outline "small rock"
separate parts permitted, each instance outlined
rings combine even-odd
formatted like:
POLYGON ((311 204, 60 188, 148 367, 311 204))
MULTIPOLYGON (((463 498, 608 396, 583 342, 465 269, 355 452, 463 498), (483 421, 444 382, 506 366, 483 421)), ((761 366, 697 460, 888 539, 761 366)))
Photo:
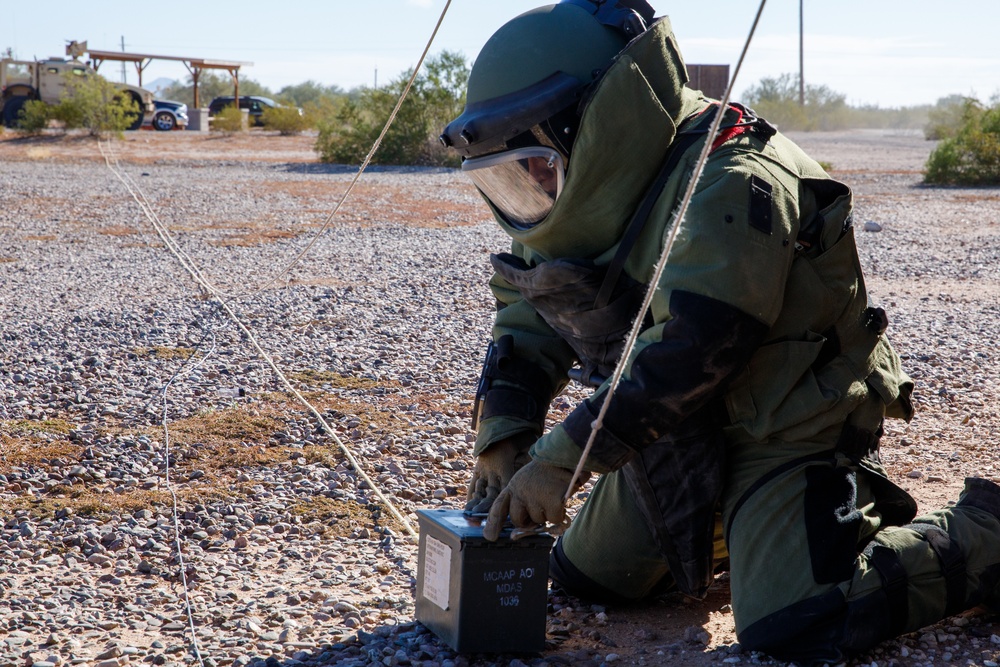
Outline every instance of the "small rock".
POLYGON ((114 645, 110 647, 110 648, 96 656, 96 660, 100 661, 120 657, 123 653, 122 649, 119 645, 114 645))
POLYGON ((688 642, 706 645, 711 641, 711 636, 704 628, 697 626, 690 626, 684 630, 684 639, 688 642))
POLYGON ((867 220, 863 226, 863 230, 867 232, 878 232, 882 231, 882 226, 878 223, 871 220, 867 220))

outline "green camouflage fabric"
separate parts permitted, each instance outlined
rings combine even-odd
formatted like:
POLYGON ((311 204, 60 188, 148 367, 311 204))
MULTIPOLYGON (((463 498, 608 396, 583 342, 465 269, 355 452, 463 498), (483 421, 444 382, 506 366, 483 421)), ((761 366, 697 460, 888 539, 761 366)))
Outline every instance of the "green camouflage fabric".
MULTIPOLYGON (((770 326, 773 344, 763 347, 725 397, 731 418, 757 439, 772 437, 801 438, 840 422, 875 388, 897 416, 910 416, 906 398, 911 386, 885 336, 868 336, 854 324, 868 304, 851 234, 838 239, 850 209, 850 191, 831 180, 819 165, 779 133, 765 144, 754 136, 740 135, 711 154, 651 307, 655 323, 666 322, 671 291, 680 289, 726 302, 770 326), (819 378, 810 378, 807 370, 823 343, 821 332, 809 329, 813 321, 831 321, 842 315, 841 327, 857 343, 819 378), (774 186, 772 231, 768 235, 750 225, 746 181, 757 174, 774 186), (817 213, 816 183, 829 201, 821 242, 811 252, 825 255, 821 263, 795 253, 800 221, 813 219, 817 213), (824 252, 829 245, 837 245, 832 254, 824 252)), ((518 230, 497 219, 513 240, 511 252, 532 265, 557 257, 580 257, 605 265, 614 256, 621 233, 656 172, 681 121, 709 104, 699 94, 684 87, 685 70, 668 21, 663 18, 619 56, 602 80, 585 110, 563 193, 548 217, 533 229, 518 230)), ((495 275, 490 286, 502 307, 497 314, 492 336, 513 335, 518 354, 549 375, 553 396, 565 386, 566 372, 574 362, 573 351, 505 281, 495 275)), ((624 269, 631 278, 647 284, 698 151, 691 149, 669 182, 624 269)), ((573 468, 580 455, 578 447, 557 426, 536 444, 532 455, 551 463, 573 468)), ((540 434, 540 424, 497 416, 483 422, 477 435, 476 454, 496 440, 528 429, 540 434)), ((632 358, 660 335, 659 325, 642 332, 632 358)), ((608 472, 596 459, 587 466, 597 472, 608 472)))
MULTIPOLYGON (((912 499, 887 479, 876 455, 883 418, 912 418, 912 386, 882 327, 873 322, 850 221, 852 194, 780 132, 766 140, 750 132, 732 138, 711 153, 651 304, 653 324, 644 330, 623 371, 627 380, 632 361, 647 346, 660 342, 673 291, 683 291, 726 303, 767 326, 765 342, 724 392, 727 464, 716 553, 730 553, 736 628, 743 645, 792 659, 837 661, 895 634, 920 627, 991 597, 1000 575, 1000 502, 994 512, 983 499, 917 517, 912 499), (759 181, 770 186, 770 213, 762 221, 747 193, 759 181)), ((547 219, 525 231, 500 223, 513 240, 511 252, 531 267, 556 258, 581 258, 605 266, 614 255, 623 230, 657 172, 681 125, 712 102, 685 87, 685 70, 668 21, 662 18, 620 54, 593 92, 583 114, 562 194, 547 219)), ((615 437, 612 422, 605 446, 585 462, 586 469, 605 474, 561 542, 568 559, 592 580, 627 598, 642 598, 670 573, 645 524, 619 467, 636 451, 634 445, 615 437)), ((552 397, 564 388, 575 354, 508 282, 496 274, 490 283, 499 305, 492 336, 512 335, 516 354, 545 372, 552 397)), ((624 268, 631 279, 648 284, 701 144, 694 144, 669 180, 624 268)), ((542 434, 542 424, 499 415, 484 420, 477 434, 476 454, 503 437, 528 431, 540 436, 530 452, 534 458, 569 469, 576 466, 582 451, 561 423, 542 434)))

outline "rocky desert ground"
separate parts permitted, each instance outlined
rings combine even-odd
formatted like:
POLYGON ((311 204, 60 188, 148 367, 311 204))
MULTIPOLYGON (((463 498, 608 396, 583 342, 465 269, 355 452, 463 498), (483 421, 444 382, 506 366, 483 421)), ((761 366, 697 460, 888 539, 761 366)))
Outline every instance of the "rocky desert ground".
MULTIPOLYGON (((122 667, 126 665, 288 666, 299 665, 726 665, 778 663, 740 647, 733 633, 726 574, 702 603, 668 595, 637 608, 602 607, 550 593, 545 651, 526 655, 458 655, 414 620, 415 542, 375 494, 379 489, 414 527, 417 508, 460 507, 471 465, 469 411, 491 317, 487 255, 505 246, 471 185, 453 170, 379 167, 368 170, 327 229, 322 228, 354 175, 355 167, 318 164, 308 136, 284 137, 256 131, 244 136, 135 132, 105 145, 84 136, 23 138, 12 132, 0 135, 0 665, 122 667), (348 462, 339 443, 352 451, 367 480, 348 462), (316 409, 307 411, 292 389, 316 409)), ((917 386, 918 415, 910 424, 890 424, 882 449, 890 474, 928 510, 956 499, 966 474, 1000 479, 997 340, 1000 335, 1000 189, 923 187, 921 169, 933 145, 917 134, 886 131, 793 134, 805 149, 856 190, 859 244, 872 298, 890 312, 890 334, 917 386)), ((1000 661, 1000 618, 978 609, 887 643, 853 665, 997 665, 1000 661)), ((556 399, 554 420, 581 396, 575 392, 556 399)))

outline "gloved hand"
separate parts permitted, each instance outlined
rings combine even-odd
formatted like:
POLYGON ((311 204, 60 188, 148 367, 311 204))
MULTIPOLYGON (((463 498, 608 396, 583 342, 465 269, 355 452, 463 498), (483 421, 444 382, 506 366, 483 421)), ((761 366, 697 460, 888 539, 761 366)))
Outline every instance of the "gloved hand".
MULTIPOLYGON (((566 520, 564 498, 574 471, 533 460, 514 475, 493 504, 483 531, 485 539, 496 542, 508 514, 515 528, 528 528, 548 523, 559 524, 566 520)), ((577 489, 590 477, 588 472, 578 480, 577 489)))
POLYGON ((483 513, 488 511, 503 488, 506 487, 517 470, 530 461, 527 450, 535 439, 534 435, 526 433, 512 436, 489 445, 477 458, 467 492, 467 502, 464 509, 468 512, 483 513))

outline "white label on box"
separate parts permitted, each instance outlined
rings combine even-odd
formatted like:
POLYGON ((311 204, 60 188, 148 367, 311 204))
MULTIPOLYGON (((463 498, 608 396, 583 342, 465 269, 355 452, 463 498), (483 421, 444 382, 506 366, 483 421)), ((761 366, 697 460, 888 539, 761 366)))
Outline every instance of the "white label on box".
POLYGON ((451 562, 451 547, 429 535, 426 537, 423 576, 423 596, 444 610, 448 610, 449 600, 451 562))

